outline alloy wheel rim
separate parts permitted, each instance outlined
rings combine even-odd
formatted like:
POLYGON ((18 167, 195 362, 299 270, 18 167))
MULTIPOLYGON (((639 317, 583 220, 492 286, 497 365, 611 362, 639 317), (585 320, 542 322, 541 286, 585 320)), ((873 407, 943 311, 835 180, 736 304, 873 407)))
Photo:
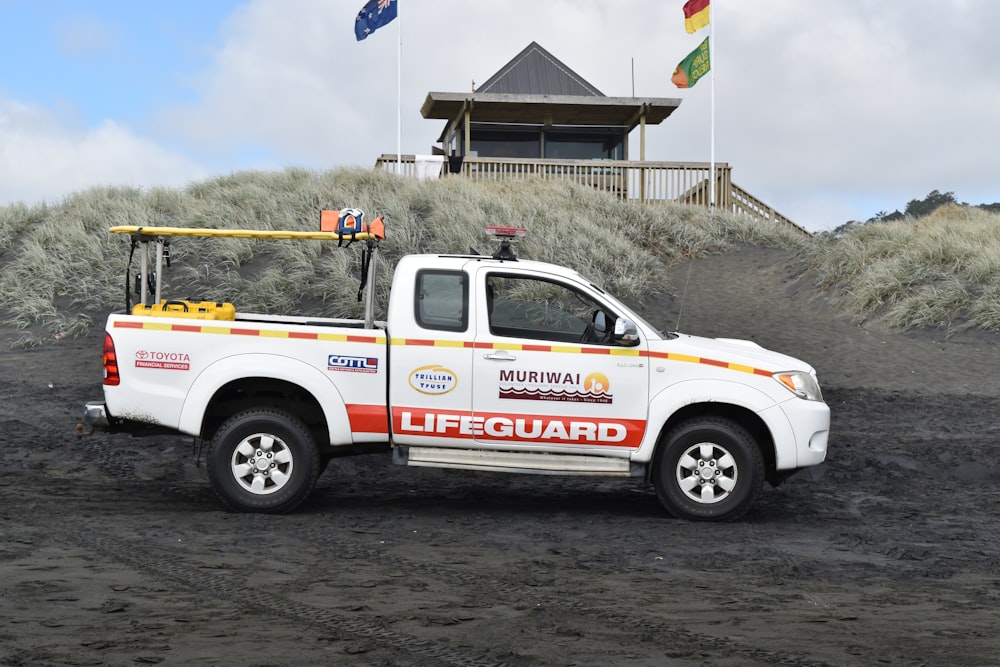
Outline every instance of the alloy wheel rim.
POLYGON ((739 474, 735 459, 726 448, 716 443, 704 442, 690 446, 680 457, 675 470, 677 484, 687 498, 700 504, 714 504, 722 501, 730 495, 736 486, 739 474))
POLYGON ((289 482, 294 466, 294 460, 290 449, 285 441, 271 433, 255 433, 244 438, 234 450, 231 460, 231 471, 235 480, 246 491, 255 495, 269 495, 282 489, 289 482))

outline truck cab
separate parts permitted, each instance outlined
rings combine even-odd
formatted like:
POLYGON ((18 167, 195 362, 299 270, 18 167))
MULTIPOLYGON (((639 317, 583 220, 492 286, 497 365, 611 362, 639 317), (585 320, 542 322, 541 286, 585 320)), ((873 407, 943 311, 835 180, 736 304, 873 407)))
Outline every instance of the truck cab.
POLYGON ((393 370, 389 388, 395 461, 415 465, 570 475, 641 477, 653 482, 670 511, 691 518, 716 518, 722 507, 738 507, 758 493, 761 478, 777 483, 791 471, 824 461, 830 420, 811 366, 744 341, 717 340, 659 331, 607 292, 571 269, 539 262, 439 256, 434 258, 406 257, 399 262, 389 308, 390 354, 393 370), (732 439, 723 447, 717 440, 732 439))

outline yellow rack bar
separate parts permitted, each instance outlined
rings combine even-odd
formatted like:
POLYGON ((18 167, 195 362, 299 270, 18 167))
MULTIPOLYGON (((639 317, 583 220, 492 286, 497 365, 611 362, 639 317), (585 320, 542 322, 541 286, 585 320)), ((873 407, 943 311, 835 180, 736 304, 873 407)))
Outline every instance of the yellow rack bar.
POLYGON ((161 237, 175 236, 227 238, 288 239, 341 241, 342 240, 363 240, 376 239, 377 237, 367 232, 358 233, 352 237, 331 232, 308 231, 271 230, 225 229, 173 227, 164 227, 114 226, 109 229, 109 233, 124 234, 133 234, 137 232, 142 236, 161 237))

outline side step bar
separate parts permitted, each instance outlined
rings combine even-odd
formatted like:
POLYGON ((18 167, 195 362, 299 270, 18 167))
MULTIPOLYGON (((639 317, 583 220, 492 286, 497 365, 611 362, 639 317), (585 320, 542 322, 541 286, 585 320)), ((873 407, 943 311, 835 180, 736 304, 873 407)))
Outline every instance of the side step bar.
POLYGON ((452 448, 399 446, 393 450, 393 463, 410 466, 551 475, 622 477, 642 477, 646 469, 642 464, 632 463, 628 459, 615 457, 488 450, 476 450, 452 448))

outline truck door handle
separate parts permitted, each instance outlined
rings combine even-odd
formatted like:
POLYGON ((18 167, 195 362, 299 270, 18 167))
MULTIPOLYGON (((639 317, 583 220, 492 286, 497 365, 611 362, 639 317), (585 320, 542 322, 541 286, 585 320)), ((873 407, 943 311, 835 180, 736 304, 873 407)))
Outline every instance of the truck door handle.
POLYGON ((483 358, 489 360, 504 361, 515 361, 516 357, 508 352, 503 350, 492 353, 485 354, 483 358))

